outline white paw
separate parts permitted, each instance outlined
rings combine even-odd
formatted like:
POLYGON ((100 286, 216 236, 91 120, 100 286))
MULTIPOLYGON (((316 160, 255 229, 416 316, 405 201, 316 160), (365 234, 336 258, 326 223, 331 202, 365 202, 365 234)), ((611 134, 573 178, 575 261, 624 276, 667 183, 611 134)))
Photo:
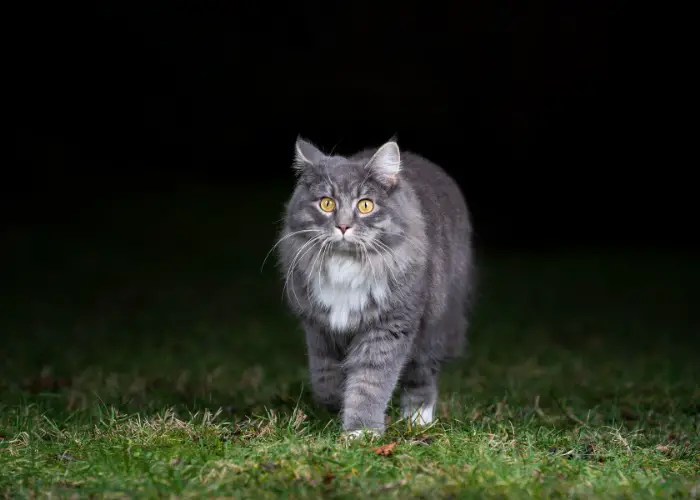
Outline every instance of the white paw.
POLYGON ((410 417, 412 423, 416 425, 424 426, 428 425, 433 422, 434 405, 421 405, 418 409, 414 411, 410 408, 404 408, 402 412, 402 417, 406 418, 410 417))
POLYGON ((355 440, 361 438, 367 438, 372 439, 380 437, 380 433, 378 431, 370 429, 357 429, 359 430, 347 431, 343 432, 342 437, 348 440, 355 440))

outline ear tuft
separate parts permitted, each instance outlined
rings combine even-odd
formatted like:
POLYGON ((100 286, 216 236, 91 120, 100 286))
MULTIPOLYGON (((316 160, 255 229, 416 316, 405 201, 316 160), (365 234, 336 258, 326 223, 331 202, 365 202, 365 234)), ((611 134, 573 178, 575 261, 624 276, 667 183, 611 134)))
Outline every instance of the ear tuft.
POLYGON ((366 168, 372 171, 375 176, 382 182, 389 186, 393 186, 398 182, 398 178, 401 168, 400 150, 398 144, 393 140, 382 145, 368 162, 366 168))
POLYGON ((325 156, 318 148, 308 141, 300 137, 297 137, 295 148, 295 155, 293 164, 293 168, 300 174, 309 166, 318 165, 325 156))

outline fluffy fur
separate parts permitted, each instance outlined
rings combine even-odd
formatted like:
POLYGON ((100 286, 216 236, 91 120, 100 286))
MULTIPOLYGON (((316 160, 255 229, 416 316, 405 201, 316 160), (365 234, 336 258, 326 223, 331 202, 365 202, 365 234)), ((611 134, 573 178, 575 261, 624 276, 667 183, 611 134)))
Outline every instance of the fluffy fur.
POLYGON ((382 434, 387 405, 396 386, 400 386, 403 415, 422 425, 432 421, 437 397, 437 381, 441 362, 462 352, 466 332, 472 277, 471 225, 466 204, 457 184, 438 166, 417 155, 401 151, 395 142, 348 157, 326 155, 306 140, 297 139, 294 166, 299 178, 286 210, 284 226, 278 244, 278 257, 285 279, 286 299, 305 329, 312 389, 318 402, 342 413, 343 428, 351 436, 364 429, 382 434), (363 215, 357 205, 365 198, 374 202, 374 209, 363 215), (336 203, 332 211, 321 210, 321 199, 331 197, 336 203))

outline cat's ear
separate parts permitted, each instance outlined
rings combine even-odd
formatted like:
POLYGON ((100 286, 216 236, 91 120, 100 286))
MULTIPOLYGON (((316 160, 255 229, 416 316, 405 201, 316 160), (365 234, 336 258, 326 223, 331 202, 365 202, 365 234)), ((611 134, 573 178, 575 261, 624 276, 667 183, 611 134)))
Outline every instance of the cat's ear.
POLYGON ((400 150, 398 145, 393 139, 380 147, 367 164, 365 168, 371 171, 376 178, 390 187, 395 185, 398 181, 398 177, 401 170, 400 150))
POLYGON ((299 173, 303 172, 307 167, 317 165, 326 157, 319 149, 309 142, 298 136, 295 146, 295 156, 293 165, 295 170, 299 173))

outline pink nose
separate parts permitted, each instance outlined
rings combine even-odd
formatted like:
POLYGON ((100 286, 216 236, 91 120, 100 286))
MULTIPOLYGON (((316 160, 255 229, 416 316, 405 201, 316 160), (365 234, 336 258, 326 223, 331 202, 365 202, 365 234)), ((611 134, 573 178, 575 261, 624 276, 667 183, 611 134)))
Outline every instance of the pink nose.
POLYGON ((341 233, 345 233, 347 229, 347 225, 345 224, 339 224, 338 227, 341 231, 341 233))

